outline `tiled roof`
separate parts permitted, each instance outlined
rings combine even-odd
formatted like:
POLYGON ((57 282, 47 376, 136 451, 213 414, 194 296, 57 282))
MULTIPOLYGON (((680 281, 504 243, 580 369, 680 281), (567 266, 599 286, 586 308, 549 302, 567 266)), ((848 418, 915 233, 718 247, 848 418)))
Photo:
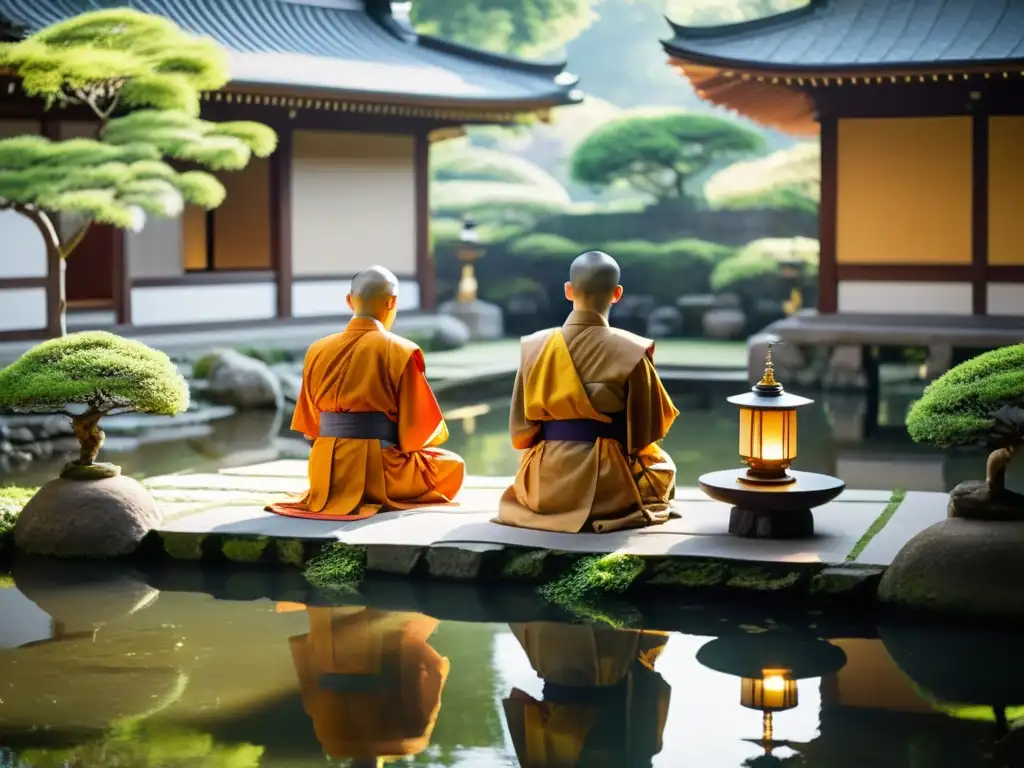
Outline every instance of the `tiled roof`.
POLYGON ((579 100, 575 77, 563 72, 564 62, 540 64, 494 55, 413 33, 391 17, 388 0, 329 0, 127 0, 119 3, 100 0, 0 0, 0 17, 31 32, 52 23, 89 10, 125 6, 167 17, 191 32, 211 36, 230 50, 233 83, 322 90, 327 94, 367 95, 480 106, 495 104, 528 108, 569 103, 579 100))
POLYGON ((891 70, 910 67, 973 66, 1024 62, 1024 0, 813 0, 805 7, 765 19, 716 27, 689 27, 673 24, 674 37, 661 43, 672 57, 712 65, 758 67, 792 71, 891 70))

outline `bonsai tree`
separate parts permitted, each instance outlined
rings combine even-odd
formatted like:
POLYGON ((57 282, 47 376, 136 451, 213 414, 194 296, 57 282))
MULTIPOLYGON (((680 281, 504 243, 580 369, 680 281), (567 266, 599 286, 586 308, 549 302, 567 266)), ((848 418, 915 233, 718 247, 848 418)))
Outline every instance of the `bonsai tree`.
POLYGON ((271 129, 254 122, 213 123, 198 119, 201 92, 220 88, 229 80, 227 52, 212 40, 189 35, 167 19, 124 8, 90 12, 52 25, 17 43, 0 44, 0 69, 17 75, 26 94, 43 99, 47 110, 57 107, 76 109, 97 120, 97 138, 53 141, 37 135, 19 136, 0 141, 0 210, 11 210, 31 220, 42 236, 50 262, 60 264, 60 334, 66 335, 65 263, 94 222, 137 231, 144 225, 146 215, 171 218, 180 214, 187 202, 212 210, 223 203, 225 188, 214 176, 199 170, 178 171, 163 159, 189 162, 214 170, 241 170, 253 155, 267 157, 276 149, 277 137, 271 129), (54 224, 54 214, 71 214, 80 226, 65 238, 54 224))
POLYGON ((96 465, 96 459, 104 440, 104 434, 98 425, 102 417, 132 412, 173 415, 183 412, 190 405, 188 384, 168 356, 137 341, 125 339, 110 333, 97 331, 77 333, 44 342, 32 348, 12 364, 0 371, 0 408, 18 412, 63 414, 69 417, 80 446, 79 459, 65 467, 62 478, 95 478, 117 473, 107 465, 96 465))
POLYGON ((1024 447, 1024 344, 1018 344, 984 353, 953 368, 928 386, 921 399, 915 402, 909 411, 906 422, 908 432, 915 441, 930 443, 943 448, 947 447, 982 444, 990 450, 987 462, 985 488, 989 499, 1024 502, 1024 496, 1007 491, 1005 482, 1006 470, 1018 450, 1024 447))
POLYGON ((602 189, 624 182, 639 192, 651 195, 658 202, 686 197, 686 185, 689 179, 723 160, 737 158, 761 151, 764 141, 760 134, 733 121, 712 115, 680 111, 660 111, 625 116, 603 124, 584 138, 573 152, 570 162, 570 175, 573 180, 596 189, 602 189))

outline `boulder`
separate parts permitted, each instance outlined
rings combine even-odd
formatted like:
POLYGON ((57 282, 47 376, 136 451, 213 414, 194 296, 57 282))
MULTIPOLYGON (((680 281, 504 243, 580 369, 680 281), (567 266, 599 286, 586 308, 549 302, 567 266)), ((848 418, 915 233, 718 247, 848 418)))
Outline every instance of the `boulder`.
POLYGON ((1024 495, 1007 490, 997 494, 992 493, 987 483, 980 481, 966 481, 953 488, 949 495, 949 503, 947 509, 948 516, 966 518, 977 520, 1004 521, 1024 521, 1024 495))
POLYGON ((501 339, 504 334, 504 326, 502 309, 497 305, 479 300, 464 302, 453 300, 443 303, 438 309, 438 315, 448 317, 459 320, 467 327, 470 339, 486 340, 501 339))
POLYGON ((15 546, 24 553, 39 555, 96 558, 124 556, 133 553, 145 536, 161 523, 162 515, 157 503, 146 489, 133 478, 119 476, 87 481, 57 479, 42 487, 29 501, 18 518, 14 532, 15 546))
POLYGON ((1024 619, 1024 590, 1020 589, 1024 574, 1024 522, 978 520, 953 517, 931 526, 909 540, 898 553, 880 582, 878 596, 880 602, 904 609, 954 616, 993 619, 1024 619))
POLYGON ((715 339, 731 339, 739 337, 746 324, 746 316, 742 309, 731 307, 716 307, 705 312, 703 319, 703 324, 705 335, 715 339))
POLYGON ((654 309, 647 319, 647 337, 654 339, 680 335, 683 329, 683 313, 678 309, 671 306, 662 306, 654 309))
POLYGON ((284 399, 279 379, 267 364, 231 349, 212 351, 208 364, 206 397, 215 403, 234 406, 239 409, 284 408, 284 399))
POLYGON ((393 327, 394 333, 414 339, 424 338, 432 350, 445 350, 461 348, 470 342, 470 329, 463 320, 450 314, 435 314, 433 315, 399 315, 393 327))

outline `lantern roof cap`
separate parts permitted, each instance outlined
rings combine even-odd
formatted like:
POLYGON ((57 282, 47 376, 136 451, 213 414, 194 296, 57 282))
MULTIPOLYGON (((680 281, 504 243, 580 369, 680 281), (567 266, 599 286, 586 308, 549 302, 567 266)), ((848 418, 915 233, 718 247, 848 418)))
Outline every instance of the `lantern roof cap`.
POLYGON ((775 341, 770 341, 768 345, 763 376, 749 393, 745 393, 728 398, 727 402, 743 407, 778 410, 796 408, 813 403, 811 399, 785 392, 781 383, 775 378, 772 357, 772 347, 775 341))

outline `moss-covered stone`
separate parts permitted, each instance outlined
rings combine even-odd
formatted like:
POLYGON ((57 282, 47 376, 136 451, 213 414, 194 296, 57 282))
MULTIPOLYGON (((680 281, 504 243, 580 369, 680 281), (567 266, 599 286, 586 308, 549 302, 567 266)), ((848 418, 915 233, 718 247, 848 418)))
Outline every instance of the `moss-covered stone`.
POLYGON ((503 547, 499 545, 466 543, 458 546, 434 546, 427 550, 426 555, 427 570, 430 576, 441 579, 465 581, 475 580, 485 571, 488 558, 492 563, 495 556, 499 556, 503 547))
POLYGON ((720 585, 726 580, 729 570, 725 563, 703 560, 690 561, 686 560, 667 560, 654 567, 652 577, 645 582, 653 586, 688 588, 708 588, 720 585))
POLYGON ((402 545, 367 545, 366 571, 370 572, 404 576, 411 575, 419 564, 424 551, 422 547, 402 545))
POLYGON ((366 547, 346 544, 342 542, 336 542, 324 546, 318 555, 307 563, 304 573, 308 582, 318 588, 347 591, 356 589, 362 581, 366 571, 367 553, 366 547))
POLYGON ((302 541, 294 539, 282 539, 275 541, 275 550, 278 561, 287 564, 302 567, 305 562, 305 546, 302 541))
POLYGON ((764 592, 776 592, 786 590, 794 587, 801 581, 801 573, 796 571, 785 572, 773 571, 756 567, 741 567, 732 569, 726 584, 729 588, 759 591, 764 592))
POLYGON ((540 594, 551 602, 561 605, 586 604, 607 595, 616 595, 624 593, 642 573, 645 567, 644 559, 634 555, 619 553, 587 557, 578 561, 569 572, 540 589, 540 594))
POLYGON ((205 534, 169 532, 162 532, 160 536, 164 550, 171 558, 182 560, 197 561, 203 558, 203 545, 206 538, 205 534))
POLYGON ((547 550, 518 551, 510 557, 502 567, 501 576, 503 580, 514 581, 525 581, 534 582, 540 580, 543 574, 546 560, 549 553, 547 550))
POLYGON ((868 594, 873 594, 886 568, 878 566, 841 566, 823 569, 812 577, 809 588, 810 595, 817 597, 829 597, 848 596, 861 593, 868 594))
POLYGON ((15 588, 15 583, 12 577, 6 574, 0 574, 0 589, 15 588))
POLYGON ((251 538, 229 538, 222 543, 221 550, 225 557, 230 561, 244 563, 252 563, 260 560, 269 543, 268 537, 259 536, 251 538))

